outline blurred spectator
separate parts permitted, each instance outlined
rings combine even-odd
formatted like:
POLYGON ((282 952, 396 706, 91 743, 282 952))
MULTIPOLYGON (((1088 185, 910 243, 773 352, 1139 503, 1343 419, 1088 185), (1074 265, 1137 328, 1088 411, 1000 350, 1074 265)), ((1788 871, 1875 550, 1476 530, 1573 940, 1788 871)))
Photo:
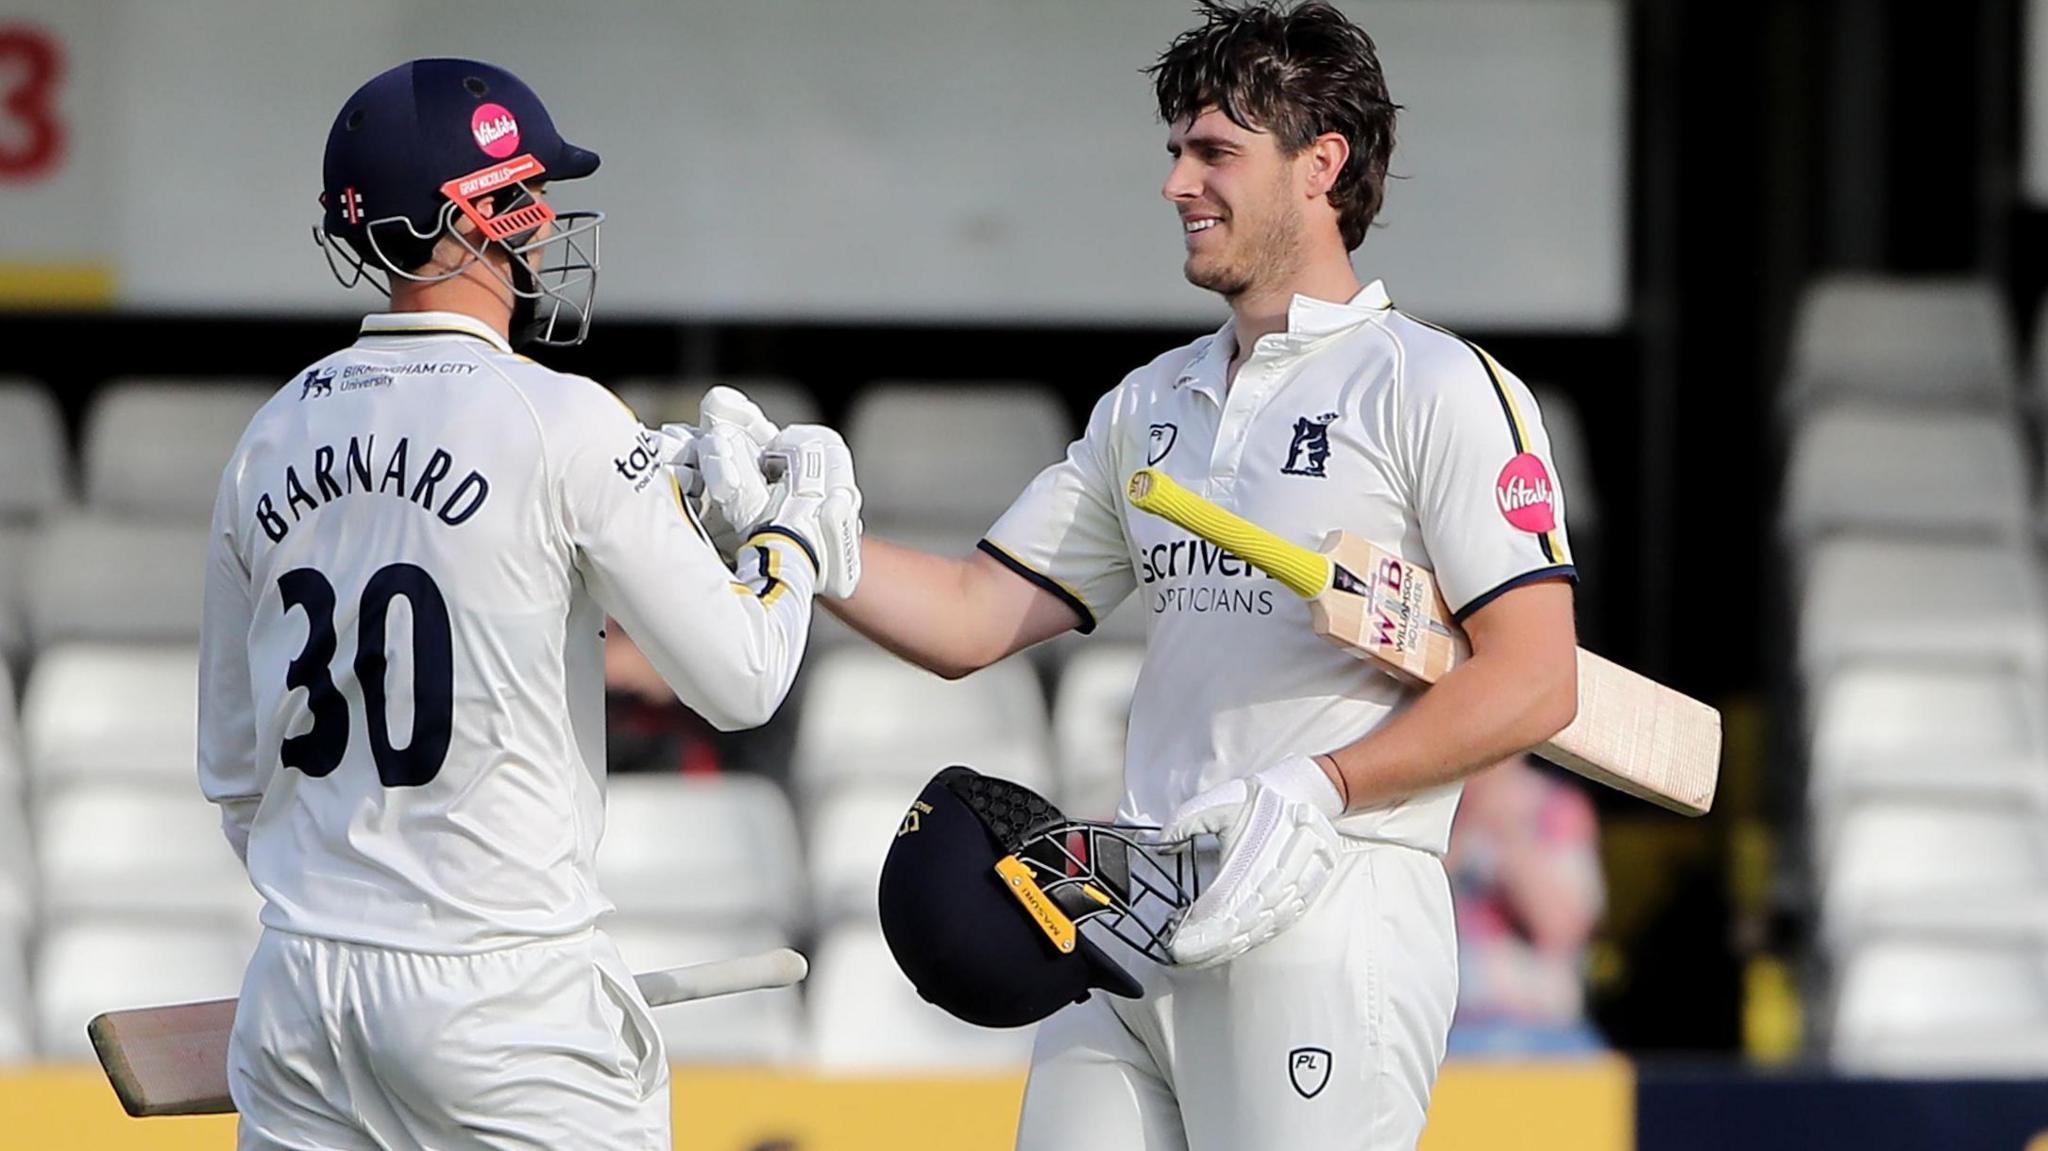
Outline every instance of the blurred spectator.
POLYGON ((785 783, 794 739, 794 717, 800 683, 770 723, 749 731, 721 733, 683 704, 615 619, 611 620, 605 632, 605 668, 608 772, 708 774, 731 772, 761 774, 785 783))
POLYGON ((1586 1020, 1584 974, 1589 941, 1603 909, 1605 893, 1597 852, 1597 828, 1593 805, 1583 793, 1518 756, 1469 778, 1454 821, 1447 860, 1454 896, 1460 948, 1460 996, 1449 1043, 1450 1055, 1546 1055, 1587 1053, 1605 1048, 1601 1038, 1586 1020))

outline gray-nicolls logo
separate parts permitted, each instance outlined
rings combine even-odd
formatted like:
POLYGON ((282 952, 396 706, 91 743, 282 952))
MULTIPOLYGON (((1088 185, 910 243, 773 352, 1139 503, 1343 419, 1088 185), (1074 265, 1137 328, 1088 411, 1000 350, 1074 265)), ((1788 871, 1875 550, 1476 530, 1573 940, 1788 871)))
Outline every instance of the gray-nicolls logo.
POLYGON ((1293 1087, 1304 1099, 1313 1099, 1327 1086, 1331 1073, 1332 1055, 1327 1049, 1303 1046, 1292 1049, 1288 1054, 1288 1074, 1293 1087))
POLYGON ((1170 423, 1155 423, 1150 425, 1147 458, 1148 466, 1158 464, 1172 449, 1177 439, 1177 425, 1170 423))

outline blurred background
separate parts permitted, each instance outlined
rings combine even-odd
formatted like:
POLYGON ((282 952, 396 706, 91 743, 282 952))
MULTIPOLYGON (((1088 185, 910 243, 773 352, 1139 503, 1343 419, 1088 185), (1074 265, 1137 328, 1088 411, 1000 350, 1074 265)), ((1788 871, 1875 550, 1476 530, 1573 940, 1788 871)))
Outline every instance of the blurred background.
MULTIPOLYGON (((1345 0, 1377 42, 1401 116, 1387 207, 1356 260, 1405 309, 1474 337, 1538 390, 1571 509, 1585 644, 1724 709, 1729 740, 1715 813, 1691 822, 1521 761, 1474 779, 1454 841, 1465 998, 1425 1147, 2043 1147, 2048 1121, 2048 625, 2038 555, 2048 242, 2048 3, 2041 0, 1345 0)), ((125 1121, 89 1070, 83 1020, 113 1006, 232 993, 255 932, 252 897, 193 781, 195 651, 203 532, 217 475, 251 411, 382 301, 336 287, 312 243, 321 149, 334 109, 370 74, 419 54, 481 55, 522 74, 605 168, 554 199, 608 212, 597 327, 589 344, 544 361, 607 382, 650 423, 689 419, 710 383, 744 387, 778 420, 826 420, 852 442, 876 535, 963 552, 1126 371, 1222 322, 1220 302, 1182 283, 1176 216, 1157 196, 1168 165, 1143 68, 1192 17, 1186 0, 605 0, 351 0, 0 0, 0 1084, 0 1146, 224 1146, 222 1120, 125 1121)), ((1142 625, 1128 606, 1094 639, 1065 638, 955 684, 910 669, 821 618, 800 688, 769 728, 723 737, 677 705, 620 632, 609 650, 614 784, 602 863, 625 955, 647 968, 792 941, 814 959, 808 986, 661 1012, 677 1072, 679 1148, 1007 1147, 1029 1035, 968 1030, 921 1003, 896 972, 874 926, 873 876, 906 801, 935 769, 955 760, 1039 786, 1076 815, 1110 815, 1142 625)))

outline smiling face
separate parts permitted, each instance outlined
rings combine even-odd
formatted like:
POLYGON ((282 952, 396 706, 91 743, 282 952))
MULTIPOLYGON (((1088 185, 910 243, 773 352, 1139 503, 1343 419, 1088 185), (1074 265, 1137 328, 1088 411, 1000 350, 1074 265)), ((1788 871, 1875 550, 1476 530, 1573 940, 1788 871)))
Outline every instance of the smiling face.
POLYGON ((1174 162, 1161 192, 1179 213, 1186 249, 1184 274, 1191 283, 1230 299, 1285 283, 1301 265, 1305 221, 1299 157, 1286 157, 1273 134, 1241 127, 1213 106, 1194 117, 1174 124, 1166 147, 1174 162))

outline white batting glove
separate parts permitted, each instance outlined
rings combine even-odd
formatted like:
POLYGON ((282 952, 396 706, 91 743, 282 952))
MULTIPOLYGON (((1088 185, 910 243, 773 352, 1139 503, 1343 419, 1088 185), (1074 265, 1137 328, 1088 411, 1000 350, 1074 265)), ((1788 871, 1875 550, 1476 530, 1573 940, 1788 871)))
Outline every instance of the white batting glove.
POLYGON ((842 599, 854 593, 861 575, 862 498, 856 482, 851 454, 839 434, 826 426, 793 424, 774 438, 764 453, 764 461, 782 461, 783 474, 770 488, 773 522, 800 534, 814 546, 820 569, 817 586, 820 594, 842 599))
POLYGON ((753 528, 768 518, 773 508, 766 479, 761 475, 762 452, 779 431, 752 400, 736 389, 722 385, 709 389, 700 403, 700 425, 667 424, 659 431, 666 447, 665 462, 676 468, 685 496, 691 500, 706 531, 722 554, 730 559, 753 528))
POLYGON ((1216 879, 1197 899, 1167 945, 1177 965, 1198 968, 1224 963, 1275 937, 1303 917, 1331 878, 1341 851, 1341 839, 1330 821, 1343 812, 1343 798, 1322 768, 1308 756, 1292 756, 1247 777, 1227 782, 1192 798, 1176 812, 1161 836, 1171 841, 1206 834, 1219 835, 1223 848, 1216 879))

